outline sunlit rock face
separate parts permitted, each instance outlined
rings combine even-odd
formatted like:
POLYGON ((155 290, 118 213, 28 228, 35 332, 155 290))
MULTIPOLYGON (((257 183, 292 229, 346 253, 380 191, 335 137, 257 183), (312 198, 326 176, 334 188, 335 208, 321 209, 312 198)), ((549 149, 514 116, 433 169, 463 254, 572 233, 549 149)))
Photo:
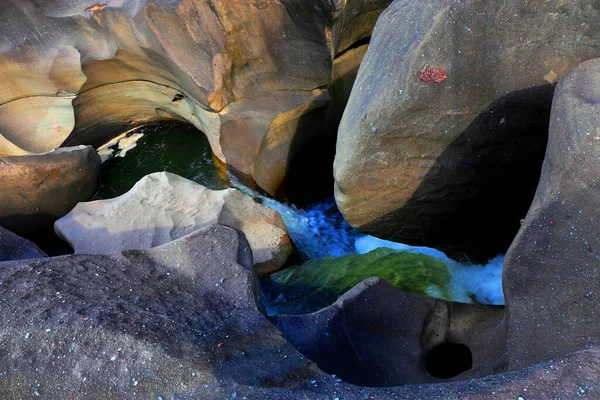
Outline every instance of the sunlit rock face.
POLYGON ((328 105, 330 97, 327 87, 333 80, 332 65, 337 56, 357 42, 369 36, 376 19, 390 0, 314 1, 285 1, 173 0, 167 1, 117 0, 91 6, 90 2, 55 0, 41 2, 23 0, 1 3, 0 8, 0 76, 4 84, 0 99, 0 155, 36 153, 67 145, 89 144, 99 146, 117 134, 139 125, 158 120, 175 119, 189 121, 206 134, 215 155, 241 176, 256 181, 269 193, 277 193, 287 174, 287 166, 303 141, 320 132, 308 121, 321 116, 319 111, 328 105), (255 168, 257 158, 261 164, 255 168))
POLYGON ((281 268, 292 251, 292 245, 283 221, 279 214, 235 189, 213 190, 173 174, 158 172, 146 176, 136 183, 131 190, 121 196, 111 199, 80 203, 68 214, 55 223, 55 232, 71 245, 77 254, 105 254, 118 251, 149 249, 169 242, 202 228, 218 223, 234 228, 242 232, 248 241, 253 255, 253 269, 258 272, 273 272, 281 268))
POLYGON ((396 241, 442 248, 483 261, 507 249, 533 198, 544 154, 554 84, 565 72, 586 60, 600 56, 600 9, 597 1, 581 0, 567 2, 556 0, 524 4, 515 0, 421 2, 397 0, 380 16, 359 72, 339 129, 334 169, 337 205, 349 222, 364 231, 396 241), (427 69, 439 70, 437 78, 427 69))

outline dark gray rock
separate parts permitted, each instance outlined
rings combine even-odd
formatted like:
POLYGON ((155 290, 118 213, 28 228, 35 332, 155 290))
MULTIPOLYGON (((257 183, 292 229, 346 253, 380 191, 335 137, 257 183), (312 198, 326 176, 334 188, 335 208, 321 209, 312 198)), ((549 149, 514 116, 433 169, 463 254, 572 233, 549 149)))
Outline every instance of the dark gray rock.
POLYGON ((334 304, 316 313, 301 315, 281 315, 270 317, 295 347, 326 371, 354 384, 373 386, 391 386, 442 381, 431 375, 430 371, 440 370, 466 372, 456 377, 462 379, 487 375, 502 369, 505 362, 500 355, 505 339, 498 329, 504 314, 504 307, 495 307, 448 302, 397 290, 380 278, 369 278, 346 293, 334 304), (473 365, 460 370, 466 359, 457 356, 453 359, 427 361, 432 352, 438 346, 449 343, 463 345, 470 349, 473 365))
POLYGON ((0 226, 0 261, 16 260, 38 258, 46 257, 46 254, 41 251, 35 244, 23 238, 0 226))
POLYGON ((291 387, 311 376, 321 376, 317 368, 293 349, 259 311, 256 301, 256 280, 246 269, 252 266, 251 252, 243 236, 231 228, 212 226, 163 246, 148 251, 126 251, 109 255, 71 255, 46 259, 6 262, 0 267, 0 300, 3 305, 0 315, 1 366, 0 393, 15 398, 25 398, 39 394, 45 398, 123 398, 157 396, 168 398, 173 393, 185 393, 210 381, 226 382, 234 392, 236 385, 277 385, 291 387))
POLYGON ((503 276, 507 310, 508 348, 511 367, 517 368, 600 343, 600 282, 598 269, 600 244, 598 229, 600 202, 600 165, 598 161, 600 150, 600 60, 596 59, 582 64, 565 75, 557 86, 553 103, 547 152, 535 198, 520 230, 507 254, 503 276))

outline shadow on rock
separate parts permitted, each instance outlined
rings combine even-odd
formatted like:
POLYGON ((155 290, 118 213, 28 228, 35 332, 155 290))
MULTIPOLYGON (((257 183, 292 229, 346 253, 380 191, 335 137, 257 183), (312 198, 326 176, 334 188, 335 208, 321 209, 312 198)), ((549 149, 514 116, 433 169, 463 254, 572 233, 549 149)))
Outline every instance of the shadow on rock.
POLYGON ((501 355, 505 339, 498 329, 504 313, 504 307, 497 307, 454 303, 403 292, 394 288, 380 278, 369 278, 353 288, 332 305, 312 314, 271 316, 272 321, 285 333, 288 340, 305 355, 316 362, 325 371, 339 376, 350 383, 368 386, 388 386, 441 381, 432 374, 436 370, 446 371, 459 379, 488 375, 502 369, 505 362, 501 355), (471 365, 461 370, 460 366, 465 360, 457 357, 441 359, 428 364, 429 354, 441 345, 460 344, 467 348, 472 358, 471 365))
POLYGON ((443 250, 457 259, 466 256, 475 262, 485 262, 492 257, 507 250, 520 226, 519 221, 524 218, 535 193, 546 148, 550 110, 554 89, 551 84, 538 87, 511 92, 492 104, 471 123, 440 155, 408 202, 399 209, 361 228, 368 232, 381 232, 384 225, 386 231, 394 231, 387 239, 418 245, 425 245, 443 250))

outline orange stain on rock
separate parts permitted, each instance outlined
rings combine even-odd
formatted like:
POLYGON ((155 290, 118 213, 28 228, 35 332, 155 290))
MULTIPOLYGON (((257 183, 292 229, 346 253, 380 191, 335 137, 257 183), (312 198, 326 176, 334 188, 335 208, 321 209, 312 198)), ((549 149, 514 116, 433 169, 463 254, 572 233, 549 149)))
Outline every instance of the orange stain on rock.
POLYGON ((105 4, 96 3, 91 6, 87 7, 85 10, 85 12, 91 12, 100 11, 104 9, 108 4, 104 3, 105 4))

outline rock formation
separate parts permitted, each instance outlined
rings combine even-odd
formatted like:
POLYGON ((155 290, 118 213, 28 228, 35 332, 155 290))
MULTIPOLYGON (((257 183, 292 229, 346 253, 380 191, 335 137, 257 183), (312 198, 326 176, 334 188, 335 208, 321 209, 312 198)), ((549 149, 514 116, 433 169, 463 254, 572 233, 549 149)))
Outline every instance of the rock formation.
POLYGON ((600 207, 600 165, 597 158, 600 153, 600 58, 583 63, 563 77, 556 88, 552 108, 548 146, 537 191, 526 218, 507 255, 503 275, 507 312, 508 351, 511 368, 517 368, 600 343, 600 328, 596 322, 600 317, 600 282, 598 278, 598 250, 600 246, 597 211, 600 207))
POLYGON ((0 166, 2 178, 0 182, 0 225, 20 235, 33 239, 41 239, 51 234, 54 221, 68 212, 80 201, 88 200, 95 193, 100 166, 100 158, 91 146, 81 146, 73 148, 61 148, 49 152, 14 156, 0 157, 0 166))
MULTIPOLYGON (((97 147, 117 134, 153 121, 176 119, 190 122, 206 134, 215 155, 240 176, 257 182, 270 194, 280 193, 288 170, 287 163, 291 163, 306 141, 323 132, 313 129, 329 101, 327 86, 333 79, 332 65, 337 56, 368 37, 378 16, 391 0, 303 1, 280 2, 269 0, 250 2, 222 0, 133 1, 115 0, 94 8, 82 1, 55 0, 40 2, 24 0, 0 4, 2 43, 0 47, 0 74, 5 84, 0 100, 0 154, 6 155, 43 152, 58 146, 89 144, 97 147)), ((358 65, 352 60, 350 70, 358 65)))
MULTIPOLYGON (((0 362, 3 366, 0 393, 10 398, 106 398, 113 399, 141 397, 221 399, 225 398, 334 399, 376 398, 385 400, 408 399, 472 399, 573 397, 579 394, 596 393, 600 361, 599 348, 592 348, 522 370, 470 380, 432 385, 409 385, 392 388, 368 388, 351 385, 320 371, 315 364, 296 351, 261 313, 257 300, 257 282, 249 270, 252 260, 248 244, 236 230, 222 226, 212 226, 153 249, 101 255, 70 255, 43 259, 0 262, 0 300, 3 306, 0 312, 0 338, 4 344, 0 362)), ((372 294, 381 290, 397 299, 408 296, 373 278, 348 293, 347 303, 339 312, 342 317, 328 327, 318 326, 337 335, 328 339, 337 353, 342 347, 337 344, 358 345, 368 344, 359 334, 370 330, 373 334, 382 320, 375 313, 366 325, 360 318, 371 311, 390 312, 392 303, 372 294), (354 299, 376 299, 375 308, 354 299)), ((462 325, 447 325, 447 331, 430 330, 433 337, 464 337, 464 328, 474 325, 464 320, 462 325)), ((344 354, 342 361, 366 354, 367 347, 359 347, 344 354)), ((382 353, 377 369, 392 365, 390 354, 382 353)), ((488 340, 484 330, 472 331, 472 340, 488 340)), ((443 313, 439 313, 435 326, 444 327, 443 313)), ((400 344, 397 337, 387 336, 393 343, 400 344)), ((403 362, 417 354, 404 354, 403 362)), ((401 329, 419 326, 417 318, 415 323, 401 329)), ((432 299, 422 298, 423 303, 431 303, 432 299)), ((380 334, 377 347, 384 343, 380 334)), ((413 337, 408 343, 418 346, 413 337)), ((418 308, 405 317, 410 318, 418 308)))
POLYGON ((445 249, 459 257, 465 254, 481 262, 507 249, 533 197, 544 153, 553 86, 566 71, 583 61, 600 56, 597 44, 600 39, 600 9, 594 0, 565 1, 554 0, 532 5, 515 0, 457 1, 426 1, 397 0, 380 16, 339 129, 334 171, 338 206, 349 222, 364 231, 387 239, 445 249), (448 77, 437 82, 420 74, 426 66, 444 71, 448 77))
POLYGON ((103 254, 126 250, 140 250, 155 247, 186 235, 198 229, 218 223, 235 228, 243 232, 252 249, 255 271, 260 272, 272 272, 281 268, 293 250, 284 222, 278 213, 256 202, 251 198, 235 189, 215 191, 176 175, 164 172, 147 175, 135 184, 133 188, 123 195, 112 199, 80 203, 68 214, 55 223, 56 233, 74 248, 76 254, 103 254))
POLYGON ((0 226, 0 261, 20 260, 24 259, 41 258, 46 256, 35 244, 19 236, 0 226))

